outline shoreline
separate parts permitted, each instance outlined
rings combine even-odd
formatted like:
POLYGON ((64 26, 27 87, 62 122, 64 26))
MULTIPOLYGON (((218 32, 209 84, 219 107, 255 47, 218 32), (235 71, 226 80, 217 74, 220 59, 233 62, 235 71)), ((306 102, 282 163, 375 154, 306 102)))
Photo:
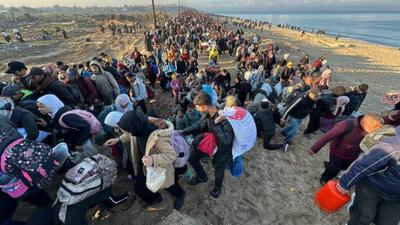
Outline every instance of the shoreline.
MULTIPOLYGON (((323 36, 335 38, 337 34, 330 32, 325 27, 323 28, 314 28, 304 27, 300 25, 297 24, 294 26, 302 28, 299 30, 293 30, 291 31, 296 31, 301 32, 303 29, 308 35, 312 34, 311 35, 323 36), (320 29, 323 30, 327 33, 318 35, 315 32, 320 29), (313 29, 315 33, 311 33, 311 29, 313 29)), ((367 44, 390 48, 400 51, 400 45, 398 46, 391 45, 387 44, 377 43, 353 37, 345 36, 340 36, 340 40, 348 40, 357 42, 361 42, 367 44)), ((254 22, 270 22, 272 21, 263 20, 249 19, 241 17, 240 18, 239 15, 254 15, 251 13, 229 13, 229 15, 223 14, 218 13, 220 14, 213 14, 215 15, 223 17, 230 17, 233 19, 248 20, 254 22), (231 16, 234 14, 238 16, 231 16)), ((276 26, 279 24, 282 25, 285 25, 285 23, 277 23, 272 25, 273 28, 279 28, 287 30, 292 30, 276 26)), ((291 12, 293 13, 287 13, 288 16, 289 15, 300 15, 304 14, 305 15, 310 13, 297 13, 291 12)), ((264 15, 286 15, 287 14, 278 13, 268 13, 264 15)), ((377 14, 371 12, 369 13, 360 12, 359 14, 377 14)), ((384 13, 387 14, 400 14, 397 12, 393 12, 391 13, 384 13)), ((265 14, 258 13, 253 14, 256 15, 263 15, 265 14)), ((337 14, 349 14, 345 12, 343 13, 334 13, 337 14)), ((323 13, 313 13, 316 14, 325 14, 323 13)), ((290 24, 293 25, 295 24, 290 24)))

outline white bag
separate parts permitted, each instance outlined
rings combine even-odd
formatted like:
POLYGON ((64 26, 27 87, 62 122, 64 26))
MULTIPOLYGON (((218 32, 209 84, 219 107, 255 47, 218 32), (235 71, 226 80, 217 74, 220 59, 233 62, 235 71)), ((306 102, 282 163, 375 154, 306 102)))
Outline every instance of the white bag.
POLYGON ((147 167, 146 185, 148 189, 154 193, 156 193, 162 186, 165 183, 166 179, 166 170, 165 168, 157 167, 147 167))

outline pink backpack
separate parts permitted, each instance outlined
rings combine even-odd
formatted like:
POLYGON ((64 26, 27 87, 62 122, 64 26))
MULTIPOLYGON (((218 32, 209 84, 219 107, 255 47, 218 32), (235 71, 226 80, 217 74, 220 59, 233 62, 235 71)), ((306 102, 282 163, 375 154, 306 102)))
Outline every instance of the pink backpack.
POLYGON ((61 126, 65 128, 71 128, 65 124, 62 120, 65 115, 70 114, 74 114, 79 116, 89 123, 91 128, 90 131, 91 134, 96 134, 100 132, 101 128, 101 124, 97 118, 91 113, 83 110, 75 109, 77 110, 72 110, 65 113, 59 118, 59 121, 58 121, 61 126))

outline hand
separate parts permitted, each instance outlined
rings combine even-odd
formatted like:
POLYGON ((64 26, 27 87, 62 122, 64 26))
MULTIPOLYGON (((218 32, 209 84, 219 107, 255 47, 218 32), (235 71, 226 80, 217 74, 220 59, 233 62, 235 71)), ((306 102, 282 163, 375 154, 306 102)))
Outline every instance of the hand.
POLYGON ((118 143, 120 140, 119 138, 113 138, 108 140, 102 145, 105 147, 109 147, 114 145, 118 143))
POLYGON ((341 186, 339 181, 336 186, 337 190, 341 193, 343 194, 347 194, 347 196, 350 192, 350 191, 345 189, 342 187, 341 186))
POLYGON ((157 126, 158 129, 166 129, 168 126, 167 122, 165 121, 167 120, 161 119, 155 119, 153 123, 156 127, 157 126))
POLYGON ((314 151, 310 149, 308 151, 309 155, 314 155, 315 153, 316 152, 312 152, 314 151))
POLYGON ((38 118, 36 121, 37 124, 44 127, 47 127, 48 124, 47 123, 43 118, 38 118))
POLYGON ((153 160, 152 156, 144 156, 142 159, 143 164, 147 167, 149 167, 153 166, 153 160))

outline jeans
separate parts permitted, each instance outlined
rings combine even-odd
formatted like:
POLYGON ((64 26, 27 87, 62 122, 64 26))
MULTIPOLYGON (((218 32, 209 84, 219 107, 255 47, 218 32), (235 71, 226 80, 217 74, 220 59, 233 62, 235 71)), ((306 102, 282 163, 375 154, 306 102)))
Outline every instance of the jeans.
POLYGON ((388 195, 373 187, 366 181, 362 181, 360 184, 356 185, 355 194, 356 192, 354 203, 350 208, 350 218, 347 225, 369 225, 373 223, 377 225, 398 225, 400 222, 400 199, 388 195))
POLYGON ((290 142, 295 136, 298 132, 299 131, 300 125, 303 119, 299 119, 291 116, 289 119, 289 122, 286 128, 282 130, 283 135, 287 137, 284 139, 288 142, 290 142))

